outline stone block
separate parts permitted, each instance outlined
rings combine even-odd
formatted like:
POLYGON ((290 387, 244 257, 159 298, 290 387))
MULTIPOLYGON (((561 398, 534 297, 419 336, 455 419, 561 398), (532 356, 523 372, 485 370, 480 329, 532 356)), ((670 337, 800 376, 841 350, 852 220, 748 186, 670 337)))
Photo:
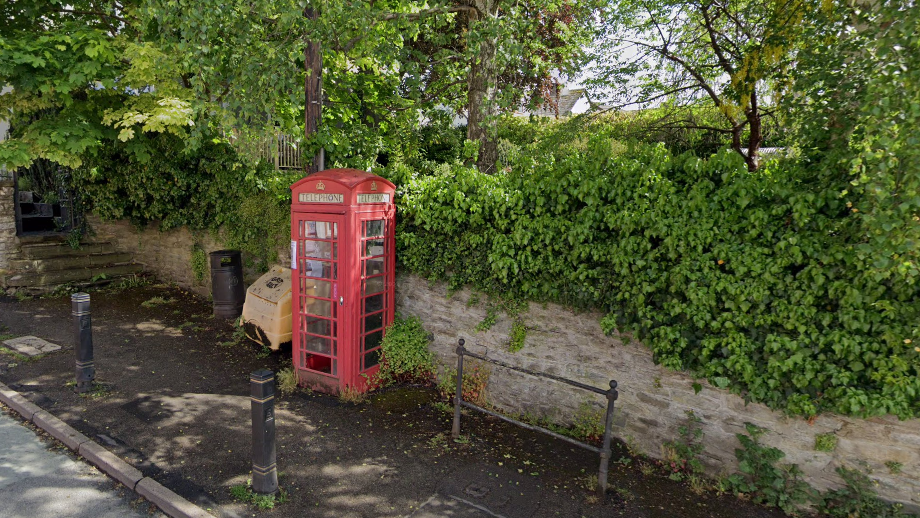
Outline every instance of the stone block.
POLYGON ((55 416, 43 410, 34 414, 31 421, 37 426, 64 444, 72 450, 78 451, 81 444, 91 440, 55 416))
POLYGON ((163 486, 151 478, 144 478, 137 483, 135 490, 142 496, 173 518, 212 518, 214 517, 202 509, 163 486))
POLYGON ((101 446, 91 441, 81 443, 78 450, 79 454, 108 475, 124 485, 130 489, 135 490, 135 487, 143 477, 140 471, 101 446))

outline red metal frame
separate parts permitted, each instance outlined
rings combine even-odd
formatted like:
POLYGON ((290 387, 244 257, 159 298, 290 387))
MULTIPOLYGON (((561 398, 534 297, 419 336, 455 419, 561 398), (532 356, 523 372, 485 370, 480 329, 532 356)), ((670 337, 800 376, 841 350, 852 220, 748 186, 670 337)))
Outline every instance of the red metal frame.
POLYGON ((291 233, 292 259, 293 362, 302 384, 320 390, 336 393, 347 387, 360 391, 366 390, 369 380, 378 372, 379 342, 383 336, 383 329, 393 321, 395 290, 395 185, 377 175, 353 169, 332 169, 313 174, 292 185, 291 233))

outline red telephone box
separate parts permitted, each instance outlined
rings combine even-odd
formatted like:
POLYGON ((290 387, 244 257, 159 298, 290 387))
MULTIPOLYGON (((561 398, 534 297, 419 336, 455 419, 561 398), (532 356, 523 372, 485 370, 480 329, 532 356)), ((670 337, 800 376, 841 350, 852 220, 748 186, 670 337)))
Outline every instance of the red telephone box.
POLYGON ((368 379, 378 372, 384 328, 394 319, 395 271, 395 186, 385 179, 367 172, 353 169, 331 169, 312 174, 292 185, 291 240, 293 298, 292 353, 301 384, 335 394, 346 387, 366 391, 368 379))

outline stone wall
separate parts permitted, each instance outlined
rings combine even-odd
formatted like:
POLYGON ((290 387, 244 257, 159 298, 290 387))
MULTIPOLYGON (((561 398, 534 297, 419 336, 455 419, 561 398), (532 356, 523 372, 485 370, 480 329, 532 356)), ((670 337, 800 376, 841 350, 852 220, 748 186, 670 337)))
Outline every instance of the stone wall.
MULTIPOLYGON (((104 221, 97 217, 90 215, 87 219, 95 241, 110 241, 119 252, 133 253, 136 262, 144 265, 145 270, 153 273, 161 280, 174 283, 208 298, 211 294, 210 265, 206 265, 203 280, 196 279, 192 267, 193 248, 196 244, 202 248, 205 254, 226 248, 221 234, 207 231, 190 231, 186 226, 161 232, 154 223, 140 230, 127 221, 104 221)), ((244 269, 244 281, 247 286, 256 280, 262 274, 252 269, 244 269)), ((290 250, 284 247, 279 253, 279 264, 290 265, 290 250)), ((242 260, 246 264, 245 253, 242 260)))
MULTIPOLYGON (((614 434, 650 456, 660 458, 662 443, 679 439, 677 428, 686 423, 686 412, 691 410, 703 420, 705 451, 702 458, 712 475, 738 471, 734 450, 740 446, 735 434, 745 432, 744 422, 750 422, 771 430, 762 441, 787 453, 785 461, 798 464, 809 483, 820 489, 839 486, 841 482, 834 469, 839 466, 871 470, 881 496, 899 502, 920 510, 920 420, 899 421, 895 416, 865 420, 825 414, 810 423, 801 418, 789 417, 759 404, 745 404, 742 398, 685 375, 653 364, 651 352, 642 344, 623 336, 604 336, 599 324, 600 313, 577 314, 553 304, 532 304, 524 317, 528 332, 524 348, 516 353, 508 352, 510 321, 501 318, 489 331, 477 332, 476 327, 486 316, 485 303, 468 305, 472 294, 465 290, 448 296, 445 286, 402 274, 397 280, 397 311, 419 317, 428 331, 434 334, 433 350, 445 364, 455 365, 457 340, 464 337, 468 350, 532 370, 547 372, 605 388, 611 378, 620 383, 614 434), (838 444, 833 452, 815 452, 815 436, 828 433, 836 434, 838 444), (885 465, 886 460, 902 463, 902 471, 894 475, 885 465), (692 384, 700 383, 703 389, 697 394, 692 384)), ((535 378, 493 366, 486 393, 490 403, 512 412, 546 415, 564 423, 587 400, 601 409, 604 399, 560 383, 535 378)))
POLYGON ((13 180, 0 180, 0 274, 10 266, 10 261, 14 259, 18 256, 19 248, 19 242, 16 235, 15 212, 15 203, 14 196, 15 192, 13 180))

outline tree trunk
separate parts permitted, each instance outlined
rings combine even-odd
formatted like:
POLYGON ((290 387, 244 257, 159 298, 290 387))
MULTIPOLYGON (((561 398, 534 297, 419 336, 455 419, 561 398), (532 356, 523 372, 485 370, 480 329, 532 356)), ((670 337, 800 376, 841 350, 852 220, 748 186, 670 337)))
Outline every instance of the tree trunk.
MULTIPOLYGON (((320 43, 315 41, 307 41, 304 51, 304 67, 306 75, 305 82, 305 140, 311 139, 317 132, 321 121, 322 107, 322 49, 320 43)), ((306 173, 310 174, 324 169, 324 154, 322 148, 305 167, 306 173)), ((305 8, 304 17, 314 20, 318 19, 318 12, 311 8, 305 8)))
MULTIPOLYGON (((477 165, 480 171, 489 174, 495 173, 498 156, 496 143, 489 126, 494 123, 494 117, 498 112, 496 103, 497 87, 497 43, 491 36, 481 39, 478 55, 472 60, 468 83, 468 119, 467 138, 480 143, 477 165)), ((497 0, 473 0, 469 3, 478 11, 471 16, 475 19, 495 16, 497 12, 497 0)))
POLYGON ((756 92, 752 92, 751 97, 750 105, 745 111, 745 113, 749 128, 748 151, 745 158, 749 171, 754 172, 759 166, 759 152, 763 140, 761 115, 759 111, 758 98, 756 92))

